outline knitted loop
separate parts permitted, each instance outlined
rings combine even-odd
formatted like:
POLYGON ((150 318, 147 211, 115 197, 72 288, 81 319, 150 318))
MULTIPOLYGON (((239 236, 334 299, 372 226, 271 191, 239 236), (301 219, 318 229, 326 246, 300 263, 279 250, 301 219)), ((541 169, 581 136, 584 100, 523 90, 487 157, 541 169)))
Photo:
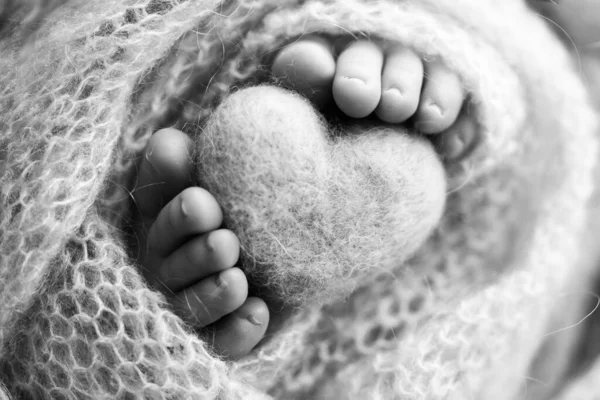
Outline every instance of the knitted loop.
MULTIPOLYGON (((588 276, 574 264, 597 149, 594 137, 595 118, 566 54, 541 23, 518 0, 427 0, 411 1, 259 0, 245 1, 113 0, 98 2, 72 1, 53 11, 27 43, 13 26, 0 37, 0 111, 0 240, 0 323, 3 345, 0 363, 3 382, 14 398, 166 399, 171 398, 241 398, 266 394, 279 398, 441 398, 449 396, 516 399, 554 309, 562 306, 555 294, 568 284, 588 276), (321 306, 309 305, 283 321, 253 354, 227 366, 170 311, 160 295, 147 288, 127 256, 123 232, 136 217, 129 201, 139 158, 151 133, 170 124, 196 135, 216 106, 235 88, 263 82, 273 53, 292 39, 311 32, 373 36, 404 43, 426 57, 439 57, 458 74, 469 93, 482 137, 481 145, 466 163, 447 167, 452 187, 460 187, 448 195, 446 212, 438 229, 410 261, 365 281, 348 299, 321 306)), ((10 13, 19 22, 26 13, 10 13)))

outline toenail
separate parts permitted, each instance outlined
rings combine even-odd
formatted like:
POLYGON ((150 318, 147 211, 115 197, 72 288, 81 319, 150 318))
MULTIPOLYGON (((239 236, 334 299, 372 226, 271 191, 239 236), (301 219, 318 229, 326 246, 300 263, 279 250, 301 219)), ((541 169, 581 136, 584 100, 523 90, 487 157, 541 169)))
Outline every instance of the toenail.
POLYGON ((228 284, 227 285, 227 281, 223 278, 223 276, 227 271, 227 270, 222 272, 217 276, 216 281, 216 285, 220 288, 226 288, 228 284))
POLYGON ((391 87, 391 88, 386 89, 383 94, 386 95, 390 95, 395 97, 399 97, 399 98, 403 97, 403 93, 399 88, 395 87, 391 87))
POLYGON ((428 111, 438 117, 444 117, 444 113, 442 108, 439 105, 432 101, 428 101, 426 104, 426 107, 428 111))
POLYGON ((216 248, 214 242, 215 240, 212 234, 210 233, 206 236, 205 243, 205 249, 207 253, 214 253, 216 248))
POLYGON ((387 89, 386 89, 384 93, 387 94, 392 94, 396 95, 401 96, 403 95, 402 91, 398 88, 396 87, 392 87, 387 89))
POLYGON ((343 76, 342 78, 348 81, 353 82, 364 85, 368 84, 367 83, 366 81, 360 78, 355 77, 351 77, 343 76))
POLYGON ((246 317, 246 318, 249 322, 256 326, 261 326, 264 324, 258 320, 255 316, 251 315, 250 315, 246 317))
POLYGON ((183 217, 185 218, 189 217, 189 211, 185 200, 185 196, 181 196, 180 207, 181 212, 183 217))

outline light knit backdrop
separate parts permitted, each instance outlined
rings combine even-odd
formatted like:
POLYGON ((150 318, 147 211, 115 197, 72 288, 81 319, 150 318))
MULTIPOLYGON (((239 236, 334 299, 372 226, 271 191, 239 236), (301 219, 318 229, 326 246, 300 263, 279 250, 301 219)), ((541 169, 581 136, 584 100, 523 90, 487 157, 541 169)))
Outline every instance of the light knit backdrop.
POLYGON ((589 375, 567 382, 569 365, 580 332, 578 323, 589 311, 595 262, 586 225, 597 153, 596 118, 576 65, 539 17, 528 11, 520 0, 398 0, 394 1, 322 0, 195 0, 4 1, 0 1, 0 226, 0 369, 7 394, 16 399, 233 399, 237 398, 384 399, 544 399, 556 396, 569 384, 566 399, 600 399, 597 366, 589 375), (461 164, 447 165, 448 194, 443 218, 434 233, 409 261, 375 276, 346 299, 304 306, 245 359, 229 364, 214 356, 207 345, 172 313, 162 296, 146 287, 127 251, 125 233, 135 213, 128 193, 135 189, 135 165, 153 131, 171 125, 198 136, 205 120, 232 88, 262 83, 273 52, 292 39, 311 32, 373 36, 403 42, 427 58, 438 56, 462 78, 483 139, 474 154, 461 164))

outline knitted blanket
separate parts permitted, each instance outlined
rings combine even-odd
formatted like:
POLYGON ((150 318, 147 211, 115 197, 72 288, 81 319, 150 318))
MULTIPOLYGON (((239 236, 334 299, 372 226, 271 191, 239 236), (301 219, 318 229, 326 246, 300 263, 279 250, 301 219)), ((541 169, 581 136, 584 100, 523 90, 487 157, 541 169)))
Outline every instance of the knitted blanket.
MULTIPOLYGON (((0 329, 0 371, 6 394, 16 399, 233 399, 237 398, 384 399, 548 399, 564 389, 583 318, 589 312, 590 288, 597 254, 589 251, 588 204, 593 192, 593 174, 597 155, 596 116, 570 57, 540 19, 519 0, 129 0, 0 2, 0 329), (245 103, 256 101, 260 109, 269 108, 282 122, 288 114, 273 104, 288 101, 299 110, 289 128, 328 131, 318 112, 291 94, 270 88, 242 89, 271 83, 266 72, 275 50, 302 35, 317 32, 380 38, 406 44, 426 58, 438 57, 459 75, 469 95, 469 108, 479 123, 480 143, 468 160, 444 165, 445 204, 411 241, 394 248, 396 229, 412 230, 400 220, 419 221, 418 207, 387 214, 379 229, 361 216, 328 214, 346 264, 339 274, 302 275, 307 291, 282 292, 289 270, 247 269, 250 281, 264 281, 264 291, 274 290, 274 301, 292 297, 295 310, 271 329, 262 344, 244 359, 228 363, 213 355, 209 343, 175 316, 162 296, 144 283, 129 252, 127 231, 136 212, 129 195, 135 188, 136 163, 153 131, 173 125, 198 139, 199 181, 216 192, 233 224, 240 199, 219 176, 233 182, 246 173, 255 156, 222 168, 226 153, 247 150, 259 155, 252 142, 229 136, 230 127, 245 122, 254 129, 275 128, 245 103), (344 240, 354 222, 378 236, 344 240), (271 286, 268 278, 276 273, 283 279, 271 286), (236 122, 219 129, 232 116, 236 122)), ((375 162, 379 153, 389 157, 391 148, 409 143, 414 132, 392 140, 385 131, 373 134, 352 126, 352 146, 372 175, 390 183, 400 167, 375 162)), ((317 196, 336 184, 346 203, 390 210, 396 205, 364 185, 360 192, 343 189, 347 175, 339 173, 340 180, 320 180, 319 161, 314 176, 317 196)), ((284 163, 314 162, 320 150, 261 164, 273 176, 260 184, 266 193, 307 196, 303 185, 277 186, 276 182, 288 168, 284 163)), ((265 239, 255 235, 251 223, 242 222, 238 227, 247 260, 265 239)), ((315 138, 257 135, 263 146, 276 139, 281 147, 294 140, 289 156, 315 138)), ((274 223, 285 221, 292 206, 283 206, 259 217, 274 223)), ((594 398, 589 389, 578 393, 573 382, 573 399, 594 398)), ((314 274, 332 266, 318 256, 314 274)), ((416 175, 421 173, 414 156, 410 165, 416 175)), ((426 186, 431 175, 421 174, 420 182, 426 186)))

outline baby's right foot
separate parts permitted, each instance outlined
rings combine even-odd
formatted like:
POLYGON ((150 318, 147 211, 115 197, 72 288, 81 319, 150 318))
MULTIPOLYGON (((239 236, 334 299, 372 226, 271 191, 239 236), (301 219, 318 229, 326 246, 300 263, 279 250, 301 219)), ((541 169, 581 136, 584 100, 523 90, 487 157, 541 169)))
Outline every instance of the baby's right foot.
POLYGON ((465 113, 461 113, 465 97, 459 77, 439 61, 425 62, 412 50, 401 45, 384 48, 380 45, 366 40, 351 41, 348 45, 342 45, 342 50, 336 60, 335 44, 330 40, 322 37, 310 37, 293 43, 287 46, 276 56, 272 68, 273 73, 284 85, 301 93, 318 106, 325 106, 332 98, 341 111, 353 118, 364 118, 374 113, 383 122, 396 124, 406 122, 410 119, 421 133, 431 135, 434 143, 443 158, 447 160, 457 160, 469 153, 476 141, 475 122, 465 113))
POLYGON ((239 240, 230 230, 219 229, 222 223, 222 212, 214 197, 205 190, 198 187, 190 187, 194 165, 191 158, 192 142, 183 132, 173 129, 164 129, 155 133, 149 142, 139 169, 137 188, 133 194, 140 215, 141 223, 136 233, 138 244, 138 262, 149 283, 166 294, 174 310, 194 328, 210 327, 214 333, 212 344, 217 352, 228 358, 237 358, 246 355, 262 339, 269 322, 269 312, 264 302, 257 297, 248 297, 248 284, 244 273, 235 266, 239 253, 239 240))

